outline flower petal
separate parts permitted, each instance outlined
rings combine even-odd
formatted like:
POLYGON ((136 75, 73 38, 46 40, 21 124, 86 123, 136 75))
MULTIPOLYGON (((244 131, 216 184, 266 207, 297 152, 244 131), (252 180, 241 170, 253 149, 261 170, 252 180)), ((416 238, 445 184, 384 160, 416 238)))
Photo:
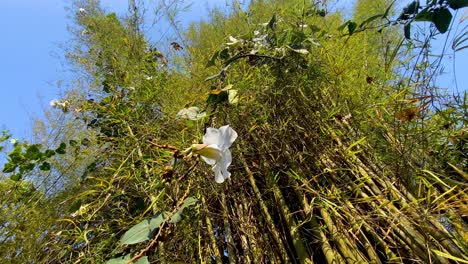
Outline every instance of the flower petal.
POLYGON ((196 151, 202 158, 207 164, 212 165, 216 164, 218 162, 222 159, 223 154, 216 144, 212 144, 205 147, 196 151))
POLYGON ((228 125, 219 127, 220 141, 218 144, 221 149, 229 148, 238 136, 238 134, 228 125))
POLYGON ((217 164, 213 166, 212 169, 214 171, 215 175, 215 181, 218 183, 223 183, 225 179, 223 176, 222 172, 222 168, 221 168, 220 164, 217 164))
POLYGON ((231 173, 227 170, 230 165, 232 161, 232 157, 231 153, 229 149, 227 149, 223 151, 222 158, 221 163, 220 161, 221 170, 224 180, 228 179, 231 175, 231 173))
POLYGON ((203 143, 206 144, 210 145, 215 144, 219 145, 220 142, 219 131, 218 129, 209 127, 209 128, 206 129, 206 132, 204 136, 203 137, 203 143))

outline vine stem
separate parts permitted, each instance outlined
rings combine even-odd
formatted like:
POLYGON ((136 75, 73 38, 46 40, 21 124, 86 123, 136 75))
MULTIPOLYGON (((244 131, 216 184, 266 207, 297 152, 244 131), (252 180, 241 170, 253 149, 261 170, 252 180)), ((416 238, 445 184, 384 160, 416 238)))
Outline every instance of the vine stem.
POLYGON ((165 219, 159 228, 158 232, 156 235, 147 246, 146 248, 142 249, 139 253, 134 256, 128 261, 127 260, 126 264, 130 264, 142 257, 154 246, 155 246, 157 242, 159 237, 161 236, 163 229, 168 222, 172 217, 178 210, 182 204, 189 194, 190 193, 191 185, 192 181, 189 181, 189 183, 186 189, 184 194, 178 202, 176 207, 173 210, 165 219))

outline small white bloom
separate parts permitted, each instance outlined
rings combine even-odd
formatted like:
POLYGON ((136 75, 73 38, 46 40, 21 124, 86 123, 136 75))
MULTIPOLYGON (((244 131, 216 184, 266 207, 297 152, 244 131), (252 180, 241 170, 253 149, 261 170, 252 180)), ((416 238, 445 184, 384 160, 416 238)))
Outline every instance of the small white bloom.
POLYGON ((200 112, 199 108, 197 107, 188 107, 190 108, 185 108, 179 111, 176 116, 176 120, 180 119, 197 120, 198 120, 206 116, 206 113, 204 112, 200 112))
POLYGON ((145 79, 148 80, 152 80, 153 78, 153 76, 146 76, 145 79))
POLYGON ((238 43, 242 43, 245 41, 242 39, 237 39, 231 36, 229 36, 229 39, 231 41, 225 44, 229 46, 240 44, 238 43))
POLYGON ((83 8, 79 8, 78 11, 80 13, 86 13, 86 10, 83 8))
POLYGON ((49 104, 50 104, 50 106, 54 107, 58 105, 59 104, 59 100, 55 99, 51 100, 49 104))
POLYGON ((218 183, 222 183, 232 175, 227 169, 230 165, 232 161, 232 156, 229 148, 239 135, 228 125, 220 127, 219 129, 208 127, 203 138, 203 144, 193 144, 192 147, 193 152, 198 153, 207 164, 212 165, 212 169, 215 174, 215 181, 218 183))

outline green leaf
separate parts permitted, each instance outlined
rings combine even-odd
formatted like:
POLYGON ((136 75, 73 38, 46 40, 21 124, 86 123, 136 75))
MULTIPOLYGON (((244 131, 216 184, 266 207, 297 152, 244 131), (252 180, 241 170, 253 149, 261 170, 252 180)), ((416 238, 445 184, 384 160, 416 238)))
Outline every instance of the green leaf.
POLYGON ((465 260, 451 255, 447 253, 442 252, 437 250, 432 249, 432 251, 438 255, 446 258, 449 259, 463 263, 468 263, 468 260, 465 260))
POLYGON ((49 171, 51 169, 51 165, 47 162, 43 162, 39 167, 40 170, 45 171, 49 171))
POLYGON ((220 91, 218 94, 214 94, 212 93, 208 96, 207 101, 208 104, 217 104, 228 101, 229 96, 227 91, 220 91))
POLYGON ((388 15, 393 5, 396 1, 397 0, 393 0, 393 2, 389 5, 385 11, 382 16, 382 18, 387 18, 388 15))
POLYGON ((21 174, 25 172, 28 172, 33 170, 35 166, 35 164, 33 163, 27 162, 27 163, 20 165, 19 172, 21 174))
POLYGON ((48 151, 47 149, 44 153, 46 158, 49 158, 55 155, 55 151, 53 150, 48 149, 48 151))
POLYGON ((429 10, 429 7, 427 7, 424 9, 415 16, 415 21, 433 21, 434 13, 432 10, 429 10))
POLYGON ((404 35, 406 39, 411 39, 411 23, 407 23, 404 27, 404 35))
POLYGON ((40 145, 39 144, 36 144, 28 146, 24 155, 26 156, 24 157, 30 160, 37 160, 41 158, 42 154, 39 148, 40 145))
POLYGON ((368 18, 359 25, 359 28, 363 28, 365 25, 370 23, 375 20, 379 18, 382 18, 383 16, 383 14, 379 14, 368 18))
POLYGON ((159 214, 159 215, 150 219, 146 219, 131 228, 121 237, 120 242, 123 244, 134 244, 148 240, 152 238, 156 229, 165 221, 164 214, 159 214))
POLYGON ((443 9, 436 9, 434 12, 434 16, 432 22, 433 22, 440 33, 445 33, 448 29, 449 28, 452 17, 452 15, 450 11, 446 8, 441 8, 443 9))
POLYGON ((66 144, 62 142, 59 146, 55 151, 56 153, 61 154, 65 154, 66 152, 66 144))
POLYGON ((10 179, 14 181, 19 181, 21 179, 21 175, 19 174, 14 174, 10 176, 10 179))
POLYGON ((350 21, 347 26, 348 28, 349 35, 352 35, 354 33, 357 26, 357 23, 350 21))
POLYGON ((229 49, 227 48, 223 49, 219 54, 219 58, 223 60, 225 60, 229 59, 229 49))
POLYGON ((5 164, 3 169, 2 172, 5 173, 9 173, 14 172, 18 165, 17 163, 14 163, 10 161, 11 162, 9 162, 5 164))
POLYGON ((144 256, 140 258, 135 262, 133 263, 135 264, 148 264, 150 263, 147 256, 144 256))
POLYGON ((180 221, 181 221, 182 218, 181 215, 182 214, 184 209, 191 206, 195 205, 198 201, 198 199, 194 197, 187 197, 184 202, 178 210, 171 218, 170 223, 176 223, 180 221))
POLYGON ((314 33, 322 31, 321 30, 318 26, 314 25, 310 25, 309 29, 310 27, 310 30, 314 33))
POLYGON ((401 20, 408 20, 412 15, 416 14, 419 8, 419 2, 420 1, 416 0, 407 5, 403 10, 398 19, 401 20))
POLYGON ((343 24, 338 27, 339 32, 340 31, 344 29, 344 28, 348 26, 348 24, 352 21, 350 20, 347 21, 343 24))
POLYGON ((129 254, 126 255, 121 257, 111 259, 106 262, 106 264, 125 264, 131 259, 131 255, 129 254))
POLYGON ((69 143, 71 146, 76 146, 77 145, 77 141, 75 140, 70 140, 69 143))
POLYGON ((273 14, 273 15, 269 21, 267 25, 267 28, 271 28, 269 29, 273 30, 275 29, 276 21, 276 14, 273 14))
POLYGON ((448 0, 448 3, 450 7, 451 8, 455 10, 460 8, 467 7, 468 5, 468 0, 448 0))
POLYGON ((207 68, 213 66, 215 66, 216 59, 217 59, 219 55, 219 51, 217 51, 212 55, 211 59, 210 59, 205 67, 207 68))

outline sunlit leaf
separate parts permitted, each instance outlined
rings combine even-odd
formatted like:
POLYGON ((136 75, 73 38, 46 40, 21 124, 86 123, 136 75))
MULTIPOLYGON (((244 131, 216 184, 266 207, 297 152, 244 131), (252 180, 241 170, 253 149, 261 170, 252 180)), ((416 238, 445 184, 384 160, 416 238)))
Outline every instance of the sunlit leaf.
POLYGON ((150 219, 146 219, 131 228, 121 237, 120 242, 123 244, 134 244, 148 240, 152 238, 154 234, 153 232, 164 222, 164 217, 161 213, 159 215, 150 219))
POLYGON ((182 219, 181 214, 182 214, 184 209, 188 207, 192 206, 197 203, 198 199, 194 197, 187 197, 184 202, 178 210, 171 218, 170 223, 176 223, 180 221, 182 219))
POLYGON ((129 254, 126 255, 121 257, 111 259, 106 262, 106 264, 125 264, 131 259, 131 255, 129 254))
POLYGON ((449 259, 463 263, 468 263, 468 260, 465 260, 451 255, 447 253, 442 252, 434 249, 431 250, 438 255, 446 258, 449 259))
POLYGON ((138 259, 138 260, 133 263, 135 264, 148 264, 150 263, 147 256, 144 256, 138 259))

